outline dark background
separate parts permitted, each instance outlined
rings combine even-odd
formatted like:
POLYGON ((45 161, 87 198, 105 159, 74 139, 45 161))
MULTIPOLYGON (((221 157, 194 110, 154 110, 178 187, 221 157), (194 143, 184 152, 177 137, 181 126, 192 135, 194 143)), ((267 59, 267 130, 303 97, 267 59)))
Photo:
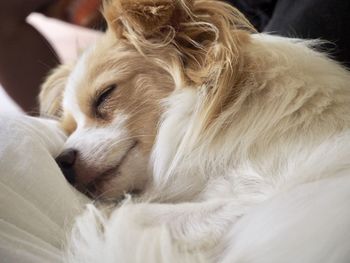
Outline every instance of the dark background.
POLYGON ((259 32, 267 32, 274 34, 290 37, 294 37, 306 39, 320 39, 332 42, 322 46, 322 49, 329 53, 331 57, 339 61, 350 69, 350 0, 228 0, 227 2, 231 3, 244 13, 259 32))

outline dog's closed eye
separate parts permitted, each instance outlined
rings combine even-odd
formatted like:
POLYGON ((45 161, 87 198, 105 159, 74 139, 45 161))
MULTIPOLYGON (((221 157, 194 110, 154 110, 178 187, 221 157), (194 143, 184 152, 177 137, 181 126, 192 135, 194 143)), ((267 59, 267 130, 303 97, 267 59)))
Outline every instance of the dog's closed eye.
POLYGON ((95 114, 96 117, 100 118, 104 118, 104 112, 103 108, 106 103, 110 98, 114 90, 115 91, 117 89, 117 85, 116 84, 112 84, 112 85, 107 86, 102 92, 96 95, 96 99, 94 100, 93 107, 95 114))

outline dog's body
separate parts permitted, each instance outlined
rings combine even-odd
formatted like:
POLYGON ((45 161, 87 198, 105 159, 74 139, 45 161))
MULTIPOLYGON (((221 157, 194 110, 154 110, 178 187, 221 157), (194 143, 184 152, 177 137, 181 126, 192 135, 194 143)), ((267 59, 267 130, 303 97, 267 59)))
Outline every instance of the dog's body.
POLYGON ((74 181, 79 189, 87 188, 91 195, 116 200, 126 192, 142 192, 138 199, 126 201, 107 219, 93 207, 78 221, 73 233, 70 258, 75 262, 172 262, 216 261, 235 262, 318 262, 327 255, 339 262, 349 256, 347 249, 334 250, 348 238, 339 231, 326 224, 332 219, 349 227, 350 210, 346 200, 349 196, 350 156, 350 74, 338 64, 311 48, 318 42, 296 40, 260 34, 252 35, 241 29, 249 29, 249 25, 239 13, 225 4, 209 0, 187 1, 115 1, 106 4, 105 13, 110 29, 102 39, 82 56, 73 69, 64 68, 56 72, 44 87, 41 99, 43 112, 57 115, 58 107, 50 108, 53 98, 64 90, 62 124, 68 133, 72 133, 67 142, 67 147, 78 151, 74 166, 78 171, 74 181), (246 236, 237 234, 236 223, 246 229, 243 216, 258 204, 275 197, 274 209, 259 211, 256 219, 270 217, 269 224, 279 224, 288 213, 287 203, 299 216, 289 214, 289 218, 306 218, 298 223, 282 225, 279 229, 260 229, 254 234, 265 237, 265 241, 249 243, 246 236), (289 227, 300 238, 305 232, 315 233, 324 232, 328 241, 319 246, 303 236, 303 240, 287 239, 285 244, 270 241, 289 227), (324 198, 331 194, 338 203, 316 203, 323 198, 312 195, 326 189, 328 180, 334 180, 332 185, 343 186, 336 194, 331 186, 324 198), (313 213, 320 215, 321 211, 329 211, 318 224, 311 224, 313 213), (310 247, 295 261, 298 243, 310 247), (276 261, 274 250, 279 244, 282 261, 276 261), (341 209, 338 219, 334 219, 335 207, 341 209), (294 193, 299 193, 299 199, 293 200, 294 193), (308 212, 302 207, 310 202, 308 212))

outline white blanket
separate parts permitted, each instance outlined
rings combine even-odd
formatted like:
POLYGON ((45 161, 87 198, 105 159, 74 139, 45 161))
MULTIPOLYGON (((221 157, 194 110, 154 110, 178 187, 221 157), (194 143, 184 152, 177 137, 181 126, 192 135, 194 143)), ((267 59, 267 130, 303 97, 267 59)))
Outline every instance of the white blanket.
POLYGON ((28 117, 23 115, 16 115, 8 116, 0 115, 0 254, 1 262, 62 262, 62 244, 65 239, 66 231, 71 225, 73 217, 78 214, 83 206, 85 199, 66 182, 52 156, 56 156, 60 151, 65 139, 65 137, 59 129, 54 121, 28 117))
MULTIPOLYGON (((6 263, 20 263, 63 262, 64 242, 75 217, 82 209, 88 200, 72 188, 66 181, 52 157, 60 152, 65 138, 54 121, 44 120, 21 115, 13 116, 0 116, 0 261, 6 263)), ((349 262, 350 256, 350 178, 346 168, 337 177, 303 185, 265 202, 253 209, 234 226, 229 233, 231 241, 224 262, 277 262, 331 262, 342 263, 349 262)), ((94 253, 101 262, 107 262, 105 251, 112 250, 111 255, 117 251, 115 245, 120 244, 124 247, 124 259, 130 258, 134 255, 137 242, 130 239, 122 240, 114 233, 118 233, 118 224, 108 224, 104 234, 109 234, 110 239, 104 239, 102 248, 94 247, 94 253)), ((88 247, 101 237, 84 232, 89 236, 88 247)), ((84 220, 94 229, 94 220, 89 221, 88 213, 84 220)), ((109 262, 116 262, 113 258, 108 258, 109 262)), ((149 232, 154 237, 155 232, 149 232)))

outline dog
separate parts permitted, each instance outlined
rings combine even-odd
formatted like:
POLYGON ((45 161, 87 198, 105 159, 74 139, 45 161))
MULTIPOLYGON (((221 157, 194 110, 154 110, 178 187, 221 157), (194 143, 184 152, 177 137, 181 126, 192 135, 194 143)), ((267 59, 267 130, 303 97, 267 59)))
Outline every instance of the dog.
MULTIPOLYGON (((316 186, 310 190, 311 185, 329 179, 349 178, 350 158, 350 73, 342 66, 316 50, 321 41, 293 39, 256 33, 253 27, 238 10, 223 2, 211 0, 110 0, 104 3, 103 13, 108 24, 108 31, 72 65, 64 65, 53 71, 44 84, 40 95, 41 115, 57 118, 68 135, 64 151, 56 159, 68 181, 80 190, 95 199, 117 203, 124 198, 108 215, 91 204, 73 228, 68 256, 70 262, 241 262, 295 262, 297 253, 292 246, 284 246, 283 261, 272 261, 273 252, 258 256, 265 249, 274 250, 270 242, 260 246, 246 245, 243 255, 233 248, 235 227, 255 206, 301 187, 308 193, 319 192, 316 186)), ((338 234, 322 247, 315 242, 297 240, 307 248, 297 262, 320 262, 318 258, 335 256, 330 249, 344 241, 338 234)), ((333 218, 331 212, 337 205, 343 208, 342 217, 347 223, 350 216, 345 199, 339 199, 337 204, 322 203, 322 211, 330 211, 327 219, 333 218)), ((287 210, 281 198, 279 208, 272 211, 272 216, 287 210)), ((296 229, 306 232, 315 225, 306 222, 296 229)), ((261 229, 254 233, 259 236, 270 236, 271 232, 261 229)), ((298 213, 307 213, 300 203, 298 213)), ((322 229, 317 229, 317 233, 327 233, 322 229)), ((345 181, 340 184, 347 190, 345 181)))

